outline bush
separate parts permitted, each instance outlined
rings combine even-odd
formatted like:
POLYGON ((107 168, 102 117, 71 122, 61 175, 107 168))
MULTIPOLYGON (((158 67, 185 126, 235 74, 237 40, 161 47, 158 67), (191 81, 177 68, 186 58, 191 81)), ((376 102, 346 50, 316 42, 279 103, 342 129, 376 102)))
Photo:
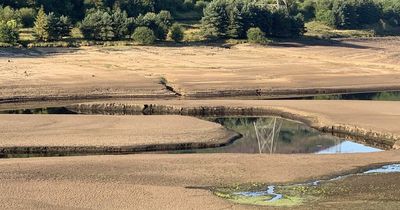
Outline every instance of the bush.
POLYGON ((180 25, 175 23, 175 24, 172 25, 169 32, 169 37, 176 42, 180 42, 182 41, 184 37, 184 33, 183 29, 180 25))
POLYGON ((248 42, 252 43, 256 43, 261 44, 266 43, 266 36, 264 32, 259 28, 249 28, 251 29, 247 30, 247 36, 248 42))
POLYGON ((16 21, 15 20, 12 20, 8 21, 0 21, 0 42, 9 44, 13 45, 17 43, 19 38, 18 26, 16 21))
POLYGON ((132 39, 136 42, 142 44, 149 45, 154 43, 156 39, 154 32, 149 28, 147 27, 140 27, 136 28, 132 36, 132 39))

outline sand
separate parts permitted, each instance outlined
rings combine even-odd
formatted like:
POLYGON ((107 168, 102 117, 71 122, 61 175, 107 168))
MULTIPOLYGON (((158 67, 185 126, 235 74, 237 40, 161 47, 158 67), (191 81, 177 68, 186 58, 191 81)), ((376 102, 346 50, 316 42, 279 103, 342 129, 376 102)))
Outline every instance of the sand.
POLYGON ((219 124, 209 122, 192 117, 180 116, 103 116, 99 115, 95 116, 71 115, 0 115, 0 148, 15 147, 127 147, 132 148, 151 145, 166 145, 195 144, 214 145, 228 142, 236 133, 227 130, 219 124))

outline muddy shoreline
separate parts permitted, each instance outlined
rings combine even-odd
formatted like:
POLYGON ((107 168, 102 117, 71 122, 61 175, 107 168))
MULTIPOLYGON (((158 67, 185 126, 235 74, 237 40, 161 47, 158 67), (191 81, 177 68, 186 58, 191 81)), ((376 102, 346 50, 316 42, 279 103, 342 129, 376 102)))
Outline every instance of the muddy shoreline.
POLYGON ((400 85, 389 85, 391 86, 347 87, 339 88, 335 87, 329 88, 301 88, 291 89, 277 88, 273 89, 269 88, 265 89, 234 89, 220 90, 198 91, 179 92, 169 86, 166 87, 166 93, 154 94, 134 94, 130 93, 122 94, 113 94, 106 91, 102 94, 92 94, 88 93, 84 94, 53 95, 33 96, 26 95, 18 96, 0 96, 0 104, 36 102, 46 101, 51 102, 62 101, 85 100, 113 100, 130 99, 141 100, 145 99, 149 100, 170 99, 187 99, 191 100, 202 99, 217 99, 221 98, 226 99, 244 99, 248 100, 253 99, 284 99, 304 97, 324 95, 347 94, 353 94, 379 92, 390 91, 400 91, 400 85))
POLYGON ((218 147, 222 147, 227 145, 242 137, 242 135, 237 133, 231 132, 230 134, 214 143, 200 143, 196 142, 164 144, 150 144, 146 145, 124 146, 106 146, 102 147, 98 146, 29 146, 0 147, 0 158, 14 157, 25 156, 23 155, 38 157, 65 156, 105 155, 112 155, 119 154, 117 155, 131 154, 142 153, 147 152, 181 150, 196 149, 213 148, 218 147))
POLYGON ((383 149, 392 149, 394 146, 396 141, 400 140, 399 136, 388 132, 375 131, 370 129, 366 129, 357 126, 340 124, 332 125, 328 125, 324 124, 315 117, 305 115, 274 107, 238 107, 225 105, 217 106, 197 106, 173 105, 137 103, 126 104, 118 103, 85 103, 75 104, 67 106, 67 109, 78 113, 85 114, 119 115, 170 115, 205 116, 266 116, 277 116, 301 122, 320 131, 340 137, 346 137, 373 145, 383 149))

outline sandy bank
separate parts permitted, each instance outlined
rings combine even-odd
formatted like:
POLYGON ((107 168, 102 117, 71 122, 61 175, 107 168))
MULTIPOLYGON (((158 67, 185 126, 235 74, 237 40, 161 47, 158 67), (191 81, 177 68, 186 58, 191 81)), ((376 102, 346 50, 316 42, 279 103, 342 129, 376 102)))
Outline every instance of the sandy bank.
POLYGON ((152 150, 160 150, 193 147, 214 147, 228 142, 238 137, 238 134, 227 130, 220 125, 191 117, 179 116, 93 116, 71 115, 0 115, 0 151, 7 153, 27 153, 58 152, 105 152, 109 151, 122 152, 128 152, 152 150))

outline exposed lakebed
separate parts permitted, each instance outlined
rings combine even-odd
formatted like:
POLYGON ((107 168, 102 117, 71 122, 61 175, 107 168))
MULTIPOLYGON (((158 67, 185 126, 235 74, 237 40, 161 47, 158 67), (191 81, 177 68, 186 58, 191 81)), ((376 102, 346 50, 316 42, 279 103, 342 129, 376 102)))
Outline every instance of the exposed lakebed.
MULTIPOLYGON (((321 132, 302 123, 282 118, 270 116, 259 117, 237 116, 209 117, 202 116, 199 118, 220 124, 226 128, 241 134, 242 137, 222 147, 195 149, 181 149, 177 150, 161 151, 163 153, 248 153, 285 154, 304 153, 327 154, 350 153, 378 152, 383 150, 372 145, 368 145, 334 136, 331 134, 321 132)), ((78 114, 63 107, 48 107, 44 108, 2 111, 1 114, 78 114)), ((81 148, 79 153, 74 153, 70 152, 64 153, 57 152, 57 154, 48 153, 38 154, 18 154, 14 155, 8 154, 3 154, 3 157, 18 157, 43 156, 86 155, 81 148)), ((106 153, 95 153, 91 152, 90 154, 111 154, 114 152, 106 153)))

